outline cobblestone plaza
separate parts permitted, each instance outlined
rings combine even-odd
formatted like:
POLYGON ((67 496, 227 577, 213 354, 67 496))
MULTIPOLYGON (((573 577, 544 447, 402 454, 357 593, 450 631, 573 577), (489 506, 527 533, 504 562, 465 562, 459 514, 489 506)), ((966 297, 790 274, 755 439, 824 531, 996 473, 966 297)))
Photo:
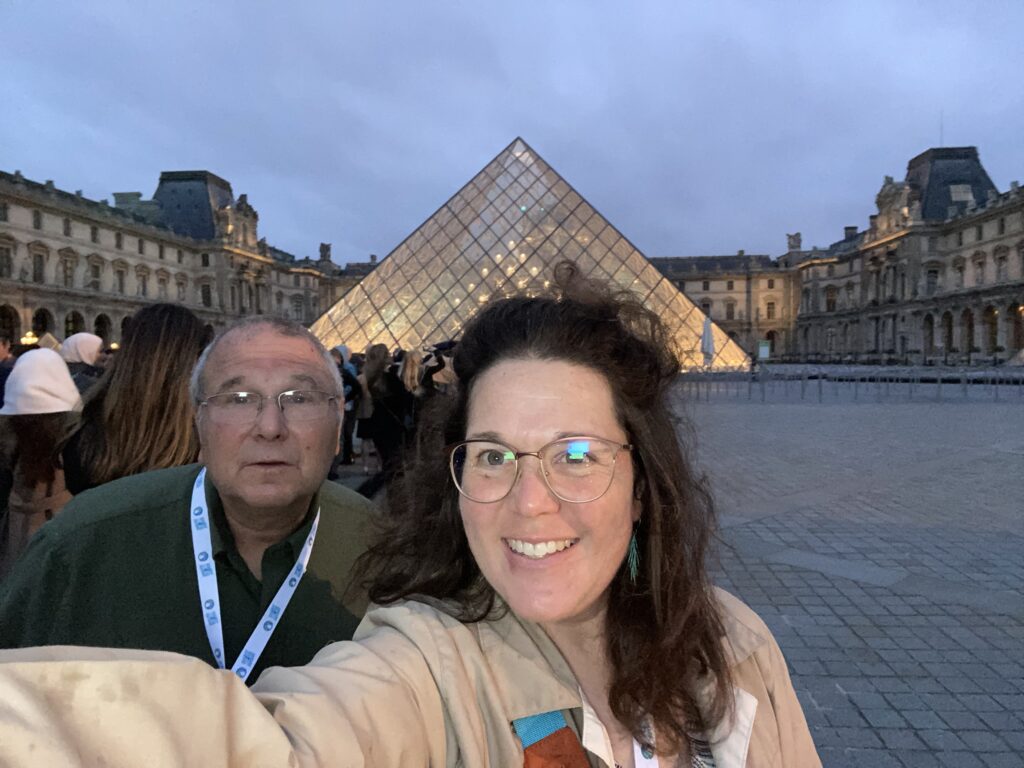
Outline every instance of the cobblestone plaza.
POLYGON ((861 766, 1024 766, 1024 478, 1024 412, 1016 397, 1001 400, 921 401, 837 398, 824 402, 764 402, 712 392, 706 400, 688 399, 681 386, 676 407, 692 421, 696 458, 709 474, 722 517, 721 544, 713 567, 717 583, 739 595, 764 617, 782 646, 826 768, 861 766))

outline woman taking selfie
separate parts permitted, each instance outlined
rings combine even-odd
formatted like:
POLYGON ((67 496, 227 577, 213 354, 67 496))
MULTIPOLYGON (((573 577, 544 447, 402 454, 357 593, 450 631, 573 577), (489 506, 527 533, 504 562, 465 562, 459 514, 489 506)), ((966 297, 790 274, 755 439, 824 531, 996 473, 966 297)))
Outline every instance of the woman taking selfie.
MULTIPOLYGON (((182 723, 170 761, 215 757, 218 765, 244 754, 260 754, 260 765, 385 766, 691 766, 799 768, 820 765, 781 652, 764 623, 738 600, 711 587, 704 565, 713 525, 712 501, 686 458, 666 399, 679 368, 662 323, 632 296, 612 294, 564 263, 556 269, 559 298, 513 298, 492 303, 468 323, 453 362, 459 385, 423 413, 415 449, 390 490, 386 528, 364 561, 375 603, 351 642, 328 646, 303 668, 269 668, 252 689, 265 712, 226 675, 196 668, 163 676, 189 692, 189 730, 182 723)), ((134 725, 159 727, 166 748, 166 708, 175 695, 151 677, 143 700, 131 702, 134 725)), ((121 687, 155 665, 112 671, 87 663, 80 669, 121 687)), ((83 738, 99 753, 105 739, 82 727, 83 738)), ((73 718, 93 718, 78 691, 73 718)))

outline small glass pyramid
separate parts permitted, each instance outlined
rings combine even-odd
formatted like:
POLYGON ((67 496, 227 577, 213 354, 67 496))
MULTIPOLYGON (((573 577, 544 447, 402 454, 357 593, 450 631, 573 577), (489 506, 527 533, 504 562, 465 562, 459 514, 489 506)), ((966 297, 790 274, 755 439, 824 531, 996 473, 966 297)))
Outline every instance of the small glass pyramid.
POLYGON ((355 353, 376 342, 392 348, 419 349, 459 336, 464 323, 491 297, 521 293, 532 295, 548 293, 553 266, 562 259, 573 259, 583 272, 633 291, 673 329, 683 369, 745 369, 748 355, 717 326, 712 326, 713 354, 706 359, 701 343, 705 315, 667 279, 635 247, 520 138, 516 139, 395 249, 376 268, 311 325, 311 330, 328 348, 344 342, 355 353))

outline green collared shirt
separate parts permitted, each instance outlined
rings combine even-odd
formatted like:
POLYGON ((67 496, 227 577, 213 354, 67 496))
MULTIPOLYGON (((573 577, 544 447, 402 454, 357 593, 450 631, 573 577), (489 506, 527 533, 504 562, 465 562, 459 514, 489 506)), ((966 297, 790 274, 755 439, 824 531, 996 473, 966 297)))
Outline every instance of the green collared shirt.
MULTIPOLYGON (((43 526, 0 589, 0 648, 63 644, 175 651, 197 657, 215 666, 200 606, 189 518, 191 490, 200 466, 192 465, 123 478, 76 496, 54 520, 43 526)), ((364 550, 371 506, 361 495, 334 483, 324 482, 300 529, 266 550, 261 561, 261 580, 256 579, 237 550, 217 492, 207 478, 206 491, 212 520, 211 535, 217 574, 225 652, 230 667, 296 561, 318 506, 322 516, 307 570, 249 679, 253 683, 265 667, 303 665, 327 643, 350 639, 365 607, 363 596, 350 587, 352 563, 364 550)))

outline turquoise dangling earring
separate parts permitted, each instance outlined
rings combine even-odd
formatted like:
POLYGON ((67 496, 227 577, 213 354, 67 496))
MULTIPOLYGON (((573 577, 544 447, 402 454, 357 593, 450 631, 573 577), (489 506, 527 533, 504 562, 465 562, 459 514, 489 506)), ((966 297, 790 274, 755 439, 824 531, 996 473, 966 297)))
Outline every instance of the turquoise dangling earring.
POLYGON ((636 526, 634 526, 628 548, 627 559, 627 563, 630 580, 633 585, 636 585, 639 566, 639 553, 636 532, 636 526))

